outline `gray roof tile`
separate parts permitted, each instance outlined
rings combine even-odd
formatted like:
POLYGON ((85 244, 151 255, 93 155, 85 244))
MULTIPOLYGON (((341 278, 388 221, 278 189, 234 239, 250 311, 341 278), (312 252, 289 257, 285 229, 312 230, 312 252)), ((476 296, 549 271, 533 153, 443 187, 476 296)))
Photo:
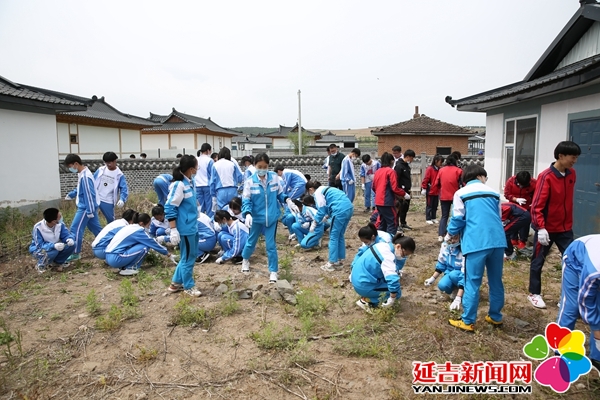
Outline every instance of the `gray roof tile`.
POLYGON ((91 100, 86 98, 35 87, 14 83, 5 78, 0 75, 0 95, 5 95, 17 99, 25 99, 32 100, 44 103, 69 106, 84 106, 91 100))
POLYGON ((81 117, 121 123, 132 124, 143 126, 152 126, 157 125, 157 123, 144 118, 134 116, 122 113, 107 103, 103 97, 98 99, 95 95, 92 99, 93 103, 84 111, 66 112, 60 113, 60 115, 81 117))

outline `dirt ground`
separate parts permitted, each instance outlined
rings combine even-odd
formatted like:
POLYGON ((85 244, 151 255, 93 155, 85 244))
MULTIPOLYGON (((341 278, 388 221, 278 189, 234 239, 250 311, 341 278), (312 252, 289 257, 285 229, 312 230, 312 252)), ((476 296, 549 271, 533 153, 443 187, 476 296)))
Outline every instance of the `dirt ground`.
MULTIPOLYGON (((195 266, 195 280, 204 296, 190 300, 186 294, 166 294, 166 287, 175 265, 161 256, 150 259, 139 276, 131 278, 116 275, 100 261, 93 258, 88 247, 82 260, 65 272, 35 273, 33 259, 25 257, 0 264, 0 308, 5 324, 3 337, 13 336, 9 355, 5 342, 0 342, 4 354, 0 356, 0 395, 2 399, 199 399, 217 398, 238 399, 399 399, 419 397, 412 392, 412 362, 513 361, 525 359, 521 348, 556 318, 561 276, 559 255, 554 249, 546 262, 543 275, 543 291, 548 310, 536 310, 527 302, 528 260, 505 263, 504 279, 506 295, 504 326, 495 330, 483 321, 487 307, 487 289, 484 281, 475 335, 464 333, 448 325, 450 299, 437 290, 437 286, 425 287, 422 282, 432 274, 439 249, 437 226, 426 225, 421 201, 414 200, 407 221, 414 229, 405 233, 415 239, 418 249, 408 260, 402 276, 402 298, 394 309, 369 315, 354 304, 358 298, 348 280, 349 265, 360 244, 356 231, 369 220, 359 198, 355 201, 355 213, 346 233, 347 253, 345 270, 326 274, 318 267, 327 260, 327 234, 322 249, 302 252, 287 244, 287 233, 280 224, 278 239, 281 278, 289 278, 296 294, 297 306, 279 299, 269 282, 263 241, 251 259, 251 275, 241 274, 239 265, 214 263, 215 255, 207 263, 195 266), (249 299, 237 299, 236 289, 244 289, 249 299), (222 284, 227 285, 227 295, 214 292, 222 284)), ((565 395, 574 399, 600 399, 600 380, 596 371, 579 379, 565 395)), ((534 382, 532 399, 564 398, 534 382)), ((578 328, 588 334, 590 329, 580 324, 578 328)))

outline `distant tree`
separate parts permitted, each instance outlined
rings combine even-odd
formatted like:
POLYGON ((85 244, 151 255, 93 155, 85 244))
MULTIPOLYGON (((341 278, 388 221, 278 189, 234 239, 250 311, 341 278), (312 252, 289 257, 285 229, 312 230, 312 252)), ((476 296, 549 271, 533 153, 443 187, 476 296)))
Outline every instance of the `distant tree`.
MULTIPOLYGON (((288 138, 291 142, 293 146, 294 150, 294 154, 299 154, 299 146, 298 133, 293 133, 293 132, 288 135, 288 138)), ((309 143, 309 139, 306 135, 306 133, 304 133, 302 137, 302 155, 306 155, 309 143)))

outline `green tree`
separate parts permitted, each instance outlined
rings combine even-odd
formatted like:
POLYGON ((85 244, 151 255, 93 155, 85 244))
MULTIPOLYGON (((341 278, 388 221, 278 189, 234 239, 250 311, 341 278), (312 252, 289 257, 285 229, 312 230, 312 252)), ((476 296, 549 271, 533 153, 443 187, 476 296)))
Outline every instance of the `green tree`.
MULTIPOLYGON (((288 138, 292 143, 294 150, 294 154, 298 155, 299 153, 299 145, 298 134, 297 132, 295 133, 289 133, 288 138)), ((308 138, 305 133, 304 135, 303 133, 302 140, 302 155, 306 155, 306 154, 308 147, 309 142, 308 138)))

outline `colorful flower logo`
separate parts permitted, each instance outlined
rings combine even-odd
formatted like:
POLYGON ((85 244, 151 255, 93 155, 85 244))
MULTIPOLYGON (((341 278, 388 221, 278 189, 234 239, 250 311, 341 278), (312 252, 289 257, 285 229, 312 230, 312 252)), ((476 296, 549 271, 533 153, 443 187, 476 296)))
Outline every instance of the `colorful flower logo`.
POLYGON ((523 347, 523 351, 526 356, 535 360, 545 360, 534 370, 534 378, 540 384, 549 387, 557 393, 563 393, 567 391, 572 383, 576 381, 580 376, 588 373, 591 369, 591 362, 585 354, 585 336, 583 332, 561 327, 555 323, 551 323, 546 326, 545 336, 537 335, 523 347), (551 357, 547 358, 551 353, 555 354, 551 357))

